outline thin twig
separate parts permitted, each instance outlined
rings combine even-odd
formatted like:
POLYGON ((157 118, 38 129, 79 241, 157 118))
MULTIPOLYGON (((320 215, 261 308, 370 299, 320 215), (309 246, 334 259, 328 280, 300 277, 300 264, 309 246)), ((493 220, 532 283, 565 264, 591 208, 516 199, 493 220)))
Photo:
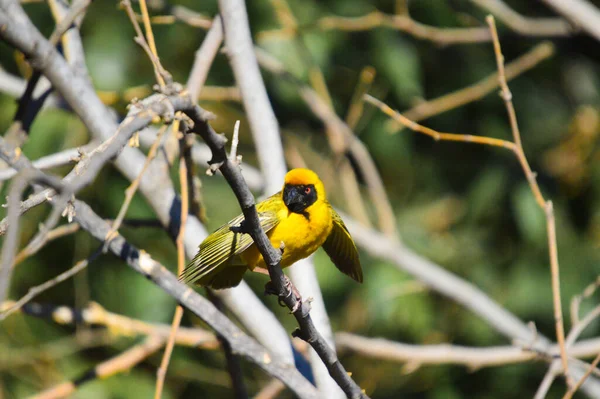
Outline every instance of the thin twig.
MULTIPOLYGON (((134 39, 144 50, 148 56, 153 66, 157 82, 159 82, 161 89, 172 82, 172 76, 163 67, 156 53, 152 49, 147 42, 135 15, 130 0, 122 0, 120 3, 125 10, 136 32, 136 36, 134 39)), ((143 0, 139 4, 145 3, 143 0)), ((149 31, 151 32, 151 27, 149 31)))
POLYGON ((195 54, 194 61, 186 86, 189 93, 194 101, 198 101, 200 95, 206 88, 204 87, 210 68, 223 40, 223 29, 220 16, 216 16, 205 38, 200 47, 195 54))
POLYGON ((68 29, 70 29, 75 21, 87 8, 91 4, 91 0, 76 0, 70 8, 68 13, 62 18, 49 38, 49 42, 53 45, 57 45, 60 39, 68 29))
MULTIPOLYGON (((94 89, 87 80, 76 74, 69 66, 61 55, 48 43, 46 38, 36 29, 19 3, 11 0, 0 0, 0 23, 3 27, 0 31, 0 37, 10 45, 18 49, 37 65, 41 65, 44 74, 89 130, 93 137, 101 141, 109 139, 117 129, 117 122, 115 117, 99 99, 94 89)), ((236 315, 270 352, 272 363, 261 367, 272 371, 292 386, 292 390, 302 397, 316 396, 315 389, 303 379, 294 379, 296 375, 286 368, 278 369, 282 364, 293 364, 293 357, 287 334, 279 322, 246 284, 242 283, 238 288, 227 293, 225 301, 236 315), (254 310, 251 317, 245 314, 249 306, 254 310)), ((171 224, 173 209, 180 209, 180 200, 175 191, 167 169, 162 165, 158 165, 153 171, 153 180, 145 179, 141 182, 140 189, 161 222, 172 237, 177 235, 176 224, 171 224)), ((108 162, 113 161, 116 168, 130 181, 136 178, 145 157, 140 151, 134 148, 126 147, 128 137, 123 145, 109 151, 94 165, 92 173, 85 176, 93 180, 99 168, 108 162)), ((206 236, 206 231, 196 218, 189 218, 186 237, 186 252, 188 256, 194 256, 199 241, 206 236)), ((161 279, 165 277, 161 273, 155 282, 168 291, 182 293, 179 286, 166 286, 161 279)), ((232 342, 232 348, 245 357, 250 353, 237 342, 232 342)), ((215 316, 199 308, 192 308, 199 313, 213 321, 215 316)), ((264 186, 255 172, 253 188, 258 189, 264 186)), ((246 335, 236 336, 237 341, 246 342, 246 335)), ((36 201, 45 201, 45 197, 35 196, 36 201)), ((126 254, 117 251, 116 255, 126 258, 126 254)), ((186 304, 194 301, 190 299, 182 302, 186 304)), ((256 349, 256 342, 252 341, 252 348, 256 349)), ((257 358, 264 359, 261 351, 257 358)), ((0 223, 0 229, 7 225, 0 223)), ((97 222, 104 226, 99 218, 97 222)), ((143 127, 137 126, 136 131, 143 127)))
POLYGON ((592 373, 596 368, 600 360, 600 352, 598 354, 590 365, 588 369, 585 374, 581 377, 573 387, 568 389, 568 390, 563 397, 563 399, 571 399, 574 394, 579 390, 585 381, 592 373))
MULTIPOLYGON (((66 165, 73 163, 80 155, 82 151, 88 151, 98 146, 96 142, 92 142, 80 148, 71 148, 42 157, 34 161, 33 162, 33 166, 39 169, 43 170, 66 165)), ((0 181, 8 180, 17 174, 16 170, 10 168, 0 170, 0 181)))
POLYGON ((376 75, 376 71, 374 67, 370 66, 366 66, 361 71, 358 82, 355 88, 345 119, 348 126, 351 130, 355 130, 363 113, 364 107, 363 96, 368 92, 371 87, 376 75))
POLYGON ((540 384, 534 396, 534 399, 544 399, 552 384, 560 372, 560 365, 556 362, 552 362, 540 384))
MULTIPOLYGON (((353 215, 368 226, 370 225, 368 213, 364 204, 356 176, 347 156, 348 142, 351 138, 347 137, 339 131, 339 124, 333 123, 325 123, 325 132, 330 147, 334 153, 334 162, 339 170, 341 183, 348 207, 353 215)), ((273 6, 280 23, 286 30, 294 33, 292 40, 307 63, 309 82, 312 90, 322 103, 323 107, 329 108, 330 112, 335 115, 332 99, 327 86, 324 75, 319 65, 315 60, 306 42, 304 31, 298 28, 298 23, 287 1, 283 0, 270 0, 273 6)), ((385 212, 392 209, 384 205, 383 209, 376 201, 376 209, 380 217, 380 221, 386 220, 381 225, 382 230, 393 237, 398 238, 396 227, 390 213, 385 212), (386 213, 384 217, 380 215, 386 213)), ((362 111, 363 103, 360 99, 361 95, 355 93, 353 99, 354 109, 349 110, 357 121, 362 111), (360 101, 355 101, 357 96, 360 101)), ((367 90, 375 75, 368 72, 361 74, 358 91, 367 90), (364 80, 366 84, 361 85, 364 80)), ((362 158, 352 151, 362 170, 362 158)), ((369 174, 365 173, 370 188, 374 185, 368 180, 369 174)), ((385 202, 385 192, 380 202, 385 202)), ((378 192, 376 196, 378 199, 382 193, 378 192)))
POLYGON ((567 21, 561 18, 528 18, 516 12, 501 0, 470 0, 475 4, 493 14, 498 19, 515 32, 525 36, 568 36, 574 33, 575 27, 567 21))
POLYGON ((521 140, 516 114, 512 100, 512 95, 508 87, 505 76, 504 63, 504 57, 501 51, 499 40, 493 16, 489 15, 486 19, 492 35, 498 70, 498 77, 501 89, 501 96, 505 103, 508 114, 514 141, 517 147, 517 156, 521 164, 535 198, 538 204, 545 213, 547 224, 548 243, 550 255, 550 259, 555 326, 558 343, 561 349, 560 353, 563 368, 569 387, 571 382, 568 371, 568 359, 566 351, 560 288, 559 265, 557 251, 555 222, 552 202, 544 200, 534 174, 531 169, 524 153, 521 140))
MULTIPOLYGON (((496 71, 480 81, 471 85, 437 98, 420 103, 401 113, 411 120, 417 122, 462 106, 480 99, 492 92, 499 87, 498 72, 496 71)), ((555 54, 554 44, 548 42, 543 42, 505 66, 505 77, 508 82, 513 79, 538 65, 539 63, 555 54)), ((390 119, 390 126, 385 129, 391 133, 395 133, 403 126, 390 119)))
POLYGON ((0 266, 0 304, 4 301, 8 293, 13 267, 14 257, 17 249, 19 236, 19 228, 18 224, 20 213, 20 199, 23 192, 29 184, 39 181, 50 185, 54 187, 62 187, 62 183, 58 179, 52 178, 33 168, 30 163, 21 152, 20 148, 14 148, 0 138, 0 144, 4 144, 0 150, 0 157, 6 162, 13 165, 19 164, 24 166, 18 177, 12 182, 8 200, 8 212, 7 219, 9 227, 2 248, 2 252, 0 266), (18 160, 14 159, 15 154, 17 154, 18 160))
MULTIPOLYGON (((180 223, 179 232, 176 240, 177 254, 178 276, 182 274, 185 267, 185 254, 184 245, 185 227, 187 220, 189 200, 187 174, 186 164, 184 158, 180 155, 179 171, 179 175, 181 191, 181 202, 180 223)), ((160 366, 157 370, 157 376, 155 394, 154 399, 160 399, 161 397, 165 378, 169 363, 175 343, 176 336, 183 314, 183 307, 177 304, 173 318, 171 330, 161 362, 160 366)), ((173 133, 176 135, 180 134, 179 130, 180 124, 179 120, 175 120, 173 124, 173 133)), ((185 140, 185 137, 181 137, 180 140, 185 140)))
MULTIPOLYGON (((61 325, 74 325, 78 323, 88 326, 104 326, 113 334, 126 337, 142 335, 163 337, 166 341, 171 331, 171 326, 166 324, 150 323, 110 312, 97 303, 91 302, 87 307, 80 309, 35 303, 27 303, 19 310, 24 314, 35 317, 47 319, 61 325)), ((176 339, 177 345, 206 349, 219 349, 219 343, 214 334, 199 328, 182 328, 177 330, 176 339)), ((16 302, 8 301, 0 306, 0 310, 12 308, 16 302)))
POLYGON ((71 268, 51 279, 37 286, 29 288, 28 293, 16 302, 8 309, 0 314, 0 322, 8 316, 19 309, 25 304, 33 299, 38 295, 68 279, 87 267, 92 262, 102 253, 102 247, 100 249, 94 252, 89 258, 79 261, 71 268))
POLYGON ((568 373, 568 364, 564 339, 564 328, 562 322, 562 310, 560 306, 560 291, 558 275, 558 265, 554 221, 551 202, 546 203, 541 193, 534 174, 529 165, 523 150, 511 94, 508 88, 505 77, 503 57, 501 53, 498 37, 492 17, 487 18, 493 36, 494 48, 497 60, 499 84, 502 89, 502 96, 505 102, 509 116, 514 142, 481 136, 446 133, 440 133, 434 130, 418 124, 395 111, 385 104, 369 95, 365 95, 365 100, 375 105, 386 114, 410 129, 427 135, 436 140, 458 141, 506 148, 512 151, 519 161, 536 200, 539 206, 544 210, 547 221, 550 258, 551 264, 553 299, 555 314, 557 339, 560 347, 561 358, 565 372, 568 373))
POLYGON ((365 146, 354 134, 344 122, 326 102, 319 96, 317 92, 289 73, 281 62, 260 49, 256 48, 255 51, 260 65, 265 69, 291 81, 298 86, 300 95, 305 103, 327 128, 329 132, 336 133, 335 142, 332 142, 332 149, 338 156, 348 150, 356 161, 368 187, 369 195, 376 209, 379 224, 384 232, 395 239, 399 240, 394 214, 385 188, 374 161, 365 146))
POLYGON ((596 319, 600 316, 600 305, 593 309, 580 321, 577 324, 573 325, 570 331, 565 340, 565 345, 568 350, 571 346, 575 343, 577 339, 586 328, 596 319))
MULTIPOLYGON (((225 40, 227 51, 236 81, 241 91, 244 104, 255 142, 260 165, 265 178, 267 192, 275 192, 280 189, 286 170, 278 123, 269 101, 254 51, 245 2, 240 0, 220 0, 219 4, 225 32, 225 40)), ((310 343, 325 365, 330 375, 345 393, 349 397, 358 398, 366 397, 354 380, 350 377, 336 356, 334 351, 317 329, 309 313, 308 304, 300 302, 293 293, 291 282, 285 276, 279 265, 281 258, 280 250, 273 247, 260 225, 254 199, 240 172, 237 164, 228 160, 224 145, 224 139, 216 135, 208 123, 197 121, 199 115, 195 117, 186 112, 194 122, 194 131, 200 134, 213 152, 212 166, 220 170, 229 183, 239 202, 252 239, 262 255, 268 268, 272 286, 278 294, 280 298, 293 313, 300 327, 296 335, 310 343)), ((317 296, 320 316, 323 320, 320 327, 330 328, 322 300, 317 296)), ((310 280, 311 290, 320 293, 311 263, 303 267, 315 277, 310 280)), ((318 373, 326 379, 330 380, 325 373, 318 373)))
MULTIPOLYGON (((300 29, 309 29, 313 25, 324 31, 333 30, 337 30, 350 32, 371 30, 375 28, 382 27, 402 31, 411 35, 419 39, 430 41, 445 45, 463 43, 473 43, 486 42, 491 40, 489 31, 483 27, 463 28, 440 28, 423 24, 414 20, 408 14, 401 14, 393 15, 385 14, 379 11, 370 12, 372 13, 357 17, 352 17, 330 16, 321 18, 315 23, 305 27, 301 26, 300 29)), ((289 32, 275 31, 267 31, 261 36, 270 35, 276 35, 289 34, 289 32)))
MULTIPOLYGON (((217 338, 221 344, 225 356, 227 368, 231 381, 233 393, 233 397, 236 399, 248 399, 248 395, 240 362, 238 358, 232 350, 231 346, 223 336, 217 334, 217 338)), ((207 296, 217 309, 224 311, 223 302, 215 295, 214 291, 207 289, 207 296)))
MULTIPOLYGON (((79 229, 79 225, 76 223, 72 223, 63 225, 51 230, 46 233, 46 238, 44 243, 46 243, 65 236, 76 233, 79 229)), ((35 241, 32 241, 16 255, 12 267, 14 267, 29 257, 33 256, 35 254, 42 248, 42 245, 35 245, 35 241)))
POLYGON ((571 301, 570 311, 571 315, 571 325, 573 326, 579 323, 579 309, 581 302, 585 299, 590 297, 600 286, 600 275, 595 281, 587 286, 580 295, 574 296, 571 301))
POLYGON ((579 27, 597 40, 600 40, 600 10, 598 10, 597 6, 586 0, 571 0, 567 2, 558 0, 541 0, 562 15, 572 23, 579 27))
POLYGON ((239 134, 240 120, 236 120, 234 127, 230 154, 229 157, 230 161, 239 163, 242 159, 238 159, 237 150, 237 149, 239 142, 239 134))
POLYGON ((134 346, 113 358, 99 364, 91 370, 87 372, 79 378, 59 384, 32 397, 32 399, 50 399, 66 397, 74 392, 78 386, 93 379, 100 378, 102 379, 129 370, 134 366, 142 361, 160 349, 164 344, 164 338, 157 336, 149 336, 140 344, 134 346))
POLYGON ((117 233, 130 205, 131 202, 139 186, 142 179, 150 164, 155 157, 158 149, 162 141, 162 137, 167 129, 167 125, 163 125, 159 130, 154 142, 149 150, 143 166, 139 174, 131 183, 125 191, 125 198, 121 206, 118 214, 114 221, 113 221, 111 230, 107 239, 108 240, 117 233))
POLYGON ((517 150, 517 146, 510 141, 482 136, 466 134, 447 133, 443 133, 419 124, 409 119, 393 109, 381 101, 370 95, 366 94, 364 100, 380 109, 385 114, 409 129, 428 136, 432 138, 436 141, 453 141, 469 143, 505 148, 516 154, 517 150))
MULTIPOLYGON (((146 33, 146 39, 150 49, 155 57, 158 57, 158 54, 154 38, 152 27, 150 21, 148 10, 146 3, 146 0, 139 0, 141 13, 142 13, 142 18, 144 26, 146 33)), ((164 85, 164 81, 159 80, 159 84, 164 85)))

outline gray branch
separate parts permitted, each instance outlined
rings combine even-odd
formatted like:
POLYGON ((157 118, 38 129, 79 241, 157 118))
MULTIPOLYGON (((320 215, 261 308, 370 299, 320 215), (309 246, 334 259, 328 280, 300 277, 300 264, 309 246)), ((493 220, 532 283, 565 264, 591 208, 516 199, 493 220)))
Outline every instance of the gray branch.
MULTIPOLYGON (((74 73, 64 59, 47 41, 33 25, 17 1, 13 0, 0 0, 0 37, 22 51, 39 68, 66 100, 83 121, 96 140, 103 141, 108 140, 117 129, 116 120, 112 112, 102 104, 91 85, 84 77, 74 73)), ((246 319, 249 330, 275 355, 291 364, 293 360, 289 339, 281 325, 252 291, 242 286, 230 291, 224 301, 238 316, 246 311, 248 306, 253 309, 254 317, 246 319), (244 303, 246 307, 238 307, 244 303)), ((139 189, 156 213, 160 221, 171 233, 178 231, 181 201, 176 194, 168 173, 168 167, 162 153, 153 162, 140 183, 139 189)), ((131 182, 138 176, 145 161, 145 156, 137 149, 125 146, 113 164, 131 182)), ((187 219, 185 241, 185 248, 188 258, 193 257, 202 238, 207 235, 204 228, 197 218, 190 215, 187 219)), ((37 194, 21 205, 21 212, 45 201, 48 194, 54 194, 50 189, 43 193, 37 194)), ((7 224, 5 220, 0 225, 0 230, 6 229, 7 224)))
POLYGON ((546 4, 565 17, 565 18, 584 30, 589 34, 598 40, 600 40, 600 10, 586 0, 541 0, 546 4))

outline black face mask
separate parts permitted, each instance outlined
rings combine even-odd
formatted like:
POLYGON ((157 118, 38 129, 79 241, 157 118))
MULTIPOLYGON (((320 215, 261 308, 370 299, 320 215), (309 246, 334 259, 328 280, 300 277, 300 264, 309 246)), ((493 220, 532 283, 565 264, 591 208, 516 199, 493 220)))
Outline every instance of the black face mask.
POLYGON ((290 211, 299 214, 304 214, 306 209, 313 204, 314 204, 317 199, 317 193, 313 184, 308 185, 285 185, 283 192, 283 201, 290 211))

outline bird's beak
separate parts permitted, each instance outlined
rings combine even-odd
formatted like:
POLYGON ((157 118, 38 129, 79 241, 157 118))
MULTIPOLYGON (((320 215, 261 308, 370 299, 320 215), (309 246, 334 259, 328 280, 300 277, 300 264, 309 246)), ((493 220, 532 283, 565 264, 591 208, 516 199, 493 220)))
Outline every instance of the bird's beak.
POLYGON ((303 196, 296 187, 285 187, 283 194, 283 201, 290 211, 298 213, 302 211, 305 207, 305 203, 303 196))

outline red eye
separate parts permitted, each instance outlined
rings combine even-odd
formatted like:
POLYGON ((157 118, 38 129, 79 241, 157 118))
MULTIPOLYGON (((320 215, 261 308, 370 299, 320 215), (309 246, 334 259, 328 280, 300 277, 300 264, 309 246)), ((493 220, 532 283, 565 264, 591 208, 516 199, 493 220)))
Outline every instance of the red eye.
POLYGON ((309 194, 311 193, 311 189, 310 187, 306 187, 304 191, 306 193, 304 194, 309 194))

